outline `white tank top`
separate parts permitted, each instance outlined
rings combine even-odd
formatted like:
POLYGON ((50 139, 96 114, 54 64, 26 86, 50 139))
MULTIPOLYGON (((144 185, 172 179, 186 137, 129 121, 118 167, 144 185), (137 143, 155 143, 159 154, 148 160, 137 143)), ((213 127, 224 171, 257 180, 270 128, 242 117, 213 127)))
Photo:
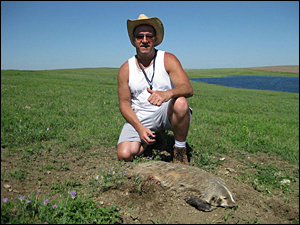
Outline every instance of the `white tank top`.
MULTIPOLYGON (((157 110, 160 106, 156 106, 149 103, 148 98, 150 97, 150 93, 147 91, 147 87, 150 87, 141 69, 136 66, 135 56, 134 56, 128 60, 129 66, 129 86, 131 93, 131 107, 137 116, 140 121, 144 118, 150 115, 157 110)), ((155 64, 155 72, 153 80, 153 90, 165 91, 173 88, 173 85, 169 76, 165 69, 164 62, 164 58, 165 52, 158 49, 155 64)), ((153 64, 144 70, 150 81, 152 78, 153 72, 153 64)))

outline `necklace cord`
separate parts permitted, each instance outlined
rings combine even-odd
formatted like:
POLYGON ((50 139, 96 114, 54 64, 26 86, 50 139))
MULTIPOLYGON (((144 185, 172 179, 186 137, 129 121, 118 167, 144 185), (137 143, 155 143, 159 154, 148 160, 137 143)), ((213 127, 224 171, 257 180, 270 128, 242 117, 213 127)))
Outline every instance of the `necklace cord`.
POLYGON ((150 80, 149 80, 144 70, 141 65, 141 63, 140 63, 138 58, 137 55, 135 56, 137 59, 137 63, 138 61, 139 66, 141 69, 145 77, 145 78, 147 81, 149 85, 151 90, 152 90, 153 86, 152 84, 155 72, 155 61, 157 53, 157 51, 155 51, 155 54, 153 60, 153 74, 150 82, 150 80))

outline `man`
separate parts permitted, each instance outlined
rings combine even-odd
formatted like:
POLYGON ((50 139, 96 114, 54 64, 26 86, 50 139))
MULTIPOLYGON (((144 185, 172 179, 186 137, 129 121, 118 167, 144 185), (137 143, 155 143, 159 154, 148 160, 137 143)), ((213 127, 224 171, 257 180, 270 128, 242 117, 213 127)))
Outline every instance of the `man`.
POLYGON ((164 130, 173 130, 175 142, 174 149, 174 163, 179 163, 188 165, 188 161, 186 153, 186 142, 191 116, 191 111, 186 98, 193 96, 193 89, 186 74, 183 69, 179 61, 173 54, 158 50, 154 48, 162 42, 164 34, 164 28, 162 22, 156 17, 149 18, 142 13, 137 20, 127 20, 128 35, 132 44, 136 49, 137 54, 124 63, 120 68, 118 75, 118 85, 119 107, 122 115, 126 120, 119 138, 118 143, 117 155, 119 160, 132 161, 134 156, 138 156, 142 154, 148 145, 154 145, 157 132, 164 130))

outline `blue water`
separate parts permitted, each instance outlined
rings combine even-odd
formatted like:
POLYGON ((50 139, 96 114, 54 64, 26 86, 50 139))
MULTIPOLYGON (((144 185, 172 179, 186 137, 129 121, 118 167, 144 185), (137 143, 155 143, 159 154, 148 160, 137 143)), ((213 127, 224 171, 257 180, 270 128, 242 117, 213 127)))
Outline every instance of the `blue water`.
POLYGON ((227 76, 229 77, 207 78, 191 78, 190 80, 198 82, 202 82, 210 84, 216 84, 229 87, 239 88, 252 89, 265 90, 278 91, 295 93, 299 93, 299 77, 288 77, 256 76, 227 76))

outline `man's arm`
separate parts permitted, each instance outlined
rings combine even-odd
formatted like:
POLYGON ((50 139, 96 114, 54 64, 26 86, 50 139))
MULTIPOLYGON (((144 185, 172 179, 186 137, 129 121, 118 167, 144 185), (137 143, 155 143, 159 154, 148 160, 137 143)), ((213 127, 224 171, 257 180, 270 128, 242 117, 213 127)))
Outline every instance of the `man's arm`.
POLYGON ((165 52, 165 66, 166 70, 169 74, 172 82, 175 86, 175 88, 171 90, 170 90, 172 98, 180 97, 184 97, 188 98, 193 96, 193 88, 189 80, 187 75, 183 69, 179 60, 173 54, 165 52))
POLYGON ((151 131, 151 130, 145 127, 141 124, 134 111, 132 110, 131 105, 131 94, 130 89, 128 84, 129 80, 129 65, 127 60, 121 67, 120 67, 118 75, 118 88, 119 108, 121 113, 125 120, 127 120, 137 131, 142 141, 143 142, 147 144, 151 144, 155 142, 155 140, 151 140, 148 136, 149 135, 156 137, 155 136, 151 131))
POLYGON ((148 92, 152 94, 151 95, 148 99, 150 103, 154 105, 158 105, 158 106, 172 98, 182 97, 186 97, 187 98, 193 96, 193 88, 187 76, 187 75, 183 69, 180 62, 173 54, 165 52, 164 62, 166 71, 169 75, 171 80, 175 87, 175 88, 172 89, 167 91, 153 91, 148 88, 148 92))

